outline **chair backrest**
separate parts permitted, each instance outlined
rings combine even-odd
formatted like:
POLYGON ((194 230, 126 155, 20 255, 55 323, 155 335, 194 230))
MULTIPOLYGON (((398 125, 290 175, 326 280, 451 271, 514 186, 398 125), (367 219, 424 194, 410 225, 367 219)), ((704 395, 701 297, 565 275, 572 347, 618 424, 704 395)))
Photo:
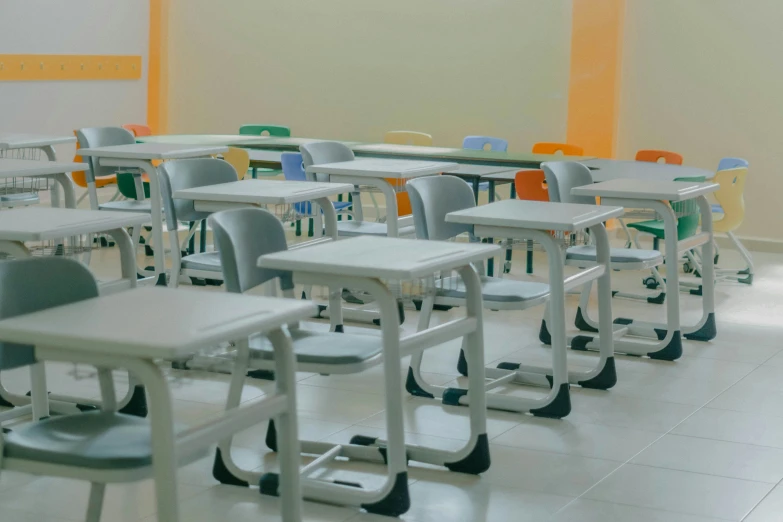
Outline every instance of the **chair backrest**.
POLYGON ((282 290, 291 290, 294 286, 291 272, 261 268, 257 266, 258 258, 263 255, 287 250, 284 226, 274 215, 263 209, 251 208, 243 208, 215 213, 209 217, 209 223, 212 228, 215 245, 219 253, 227 292, 242 293, 275 278, 280 278, 280 285, 282 290))
POLYGON ((546 185, 545 173, 542 169, 534 170, 522 170, 516 173, 514 183, 517 199, 533 201, 550 201, 548 189, 546 185))
MULTIPOLYGON (((348 161, 353 161, 355 158, 353 151, 342 143, 331 141, 322 141, 305 144, 300 146, 300 151, 302 155, 303 164, 305 168, 315 165, 348 161)), ((328 181, 330 176, 323 174, 316 174, 315 178, 308 176, 308 180, 323 181, 328 181)))
POLYGON ((724 170, 740 168, 745 167, 745 168, 749 167, 749 162, 745 159, 734 157, 727 157, 720 160, 717 170, 720 171, 724 170))
POLYGON ((561 154, 565 156, 584 156, 584 149, 579 146, 562 143, 546 142, 541 142, 533 145, 532 152, 535 154, 561 154))
POLYGON ((222 159, 232 165, 237 173, 239 179, 243 179, 245 176, 250 166, 250 159, 248 151, 244 149, 233 147, 229 147, 228 152, 222 154, 222 159))
POLYGON ((548 189, 549 199, 552 202, 557 202, 583 204, 595 204, 595 198, 590 196, 578 196, 571 194, 571 190, 576 187, 592 184, 593 180, 589 168, 581 163, 568 161, 560 162, 546 162, 541 164, 541 167, 544 172, 548 189))
POLYGON ((161 194, 168 231, 176 230, 178 221, 199 221, 208 217, 210 212, 195 211, 194 200, 177 199, 172 196, 178 190, 237 181, 237 174, 232 165, 223 160, 211 158, 198 158, 164 162, 159 166, 161 194))
POLYGON ((446 222, 446 217, 448 213, 475 207, 475 201, 472 189, 464 180, 453 176, 442 175, 440 176, 428 176, 410 180, 406 185, 411 204, 417 239, 442 240, 447 240, 465 232, 473 233, 473 225, 446 222))
POLYGON ((464 138, 462 145, 463 149, 478 150, 486 150, 498 152, 506 152, 508 148, 508 141, 502 138, 498 138, 486 136, 468 136, 464 138))
POLYGON ((724 218, 713 222, 714 230, 718 232, 730 232, 735 230, 742 224, 745 215, 744 192, 748 170, 747 167, 734 168, 721 170, 718 171, 712 181, 720 185, 719 191, 714 193, 716 199, 723 209, 724 218))
POLYGON ((636 154, 635 159, 636 161, 651 162, 656 163, 661 162, 666 164, 679 165, 683 165, 683 157, 678 153, 662 150, 639 150, 636 154))
POLYGON ((121 127, 133 133, 134 136, 137 137, 151 136, 152 132, 151 128, 145 125, 137 124, 126 124, 121 127))
POLYGON ((433 139, 431 135, 425 133, 413 131, 388 131, 384 137, 384 143, 391 144, 425 146, 433 146, 433 139))
MULTIPOLYGON (((129 131, 120 127, 94 127, 92 128, 83 128, 76 131, 77 140, 80 148, 89 148, 132 144, 136 143, 134 135, 129 131)), ((100 166, 92 157, 88 157, 86 162, 90 165, 90 169, 87 175, 87 181, 93 181, 97 177, 110 175, 115 173, 117 169, 114 167, 108 167, 100 166)))
MULTIPOLYGON (((77 261, 60 257, 43 257, 4 261, 0 262, 0 320, 34 312, 91 298, 98 297, 98 285, 88 269, 77 261)), ((34 351, 32 346, 0 342, 0 369, 9 369, 30 364, 35 362, 34 351)))
POLYGON ((301 153, 285 152, 281 154, 281 162, 284 178, 290 181, 306 181, 307 177, 303 163, 303 156, 301 153))
POLYGON ((240 126, 239 131, 240 135, 265 135, 280 137, 291 137, 291 131, 289 127, 280 125, 266 124, 245 124, 240 126))

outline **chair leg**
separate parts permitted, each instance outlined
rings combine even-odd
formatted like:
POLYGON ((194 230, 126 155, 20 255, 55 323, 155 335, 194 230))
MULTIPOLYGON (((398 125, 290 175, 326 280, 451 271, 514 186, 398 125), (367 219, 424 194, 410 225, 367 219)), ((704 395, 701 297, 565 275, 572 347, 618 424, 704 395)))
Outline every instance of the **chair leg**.
POLYGON ((106 484, 93 482, 91 485, 87 513, 86 518, 86 522, 100 522, 101 515, 103 504, 106 484))

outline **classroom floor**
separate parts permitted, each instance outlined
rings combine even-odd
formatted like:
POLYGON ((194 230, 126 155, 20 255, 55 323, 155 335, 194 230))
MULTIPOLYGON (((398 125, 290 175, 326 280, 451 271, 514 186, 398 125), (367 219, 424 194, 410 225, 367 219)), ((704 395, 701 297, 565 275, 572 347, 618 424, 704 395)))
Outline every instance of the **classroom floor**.
MULTIPOLYGON (((753 287, 723 282, 717 289, 718 338, 712 343, 685 342, 685 357, 673 363, 618 356, 618 385, 609 392, 572 388, 573 413, 561 421, 490 410, 488 428, 493 466, 481 477, 462 475, 439 468, 410 463, 411 510, 401 519, 411 522, 589 522, 636 521, 641 522, 776 521, 783 520, 783 350, 781 326, 783 255, 756 254, 758 272, 753 287)), ((353 434, 379 435, 384 425, 382 374, 379 367, 354 377, 299 374, 298 395, 302 438, 347 442, 353 434)), ((260 496, 257 490, 220 485, 211 476, 212 455, 179 471, 181 521, 259 522, 280 520, 276 499, 260 496)), ((0 474, 0 519, 4 522, 59 522, 83 520, 88 496, 87 483, 6 472, 0 474)), ((550 352, 536 341, 542 309, 523 312, 485 312, 486 358, 488 363, 508 360, 547 361, 550 352)), ((444 407, 435 401, 406 396, 406 431, 412 441, 447 447, 459 446, 467 428, 466 408, 444 407)), ((173 373, 177 420, 187 425, 220 412, 228 387, 225 375, 195 371, 173 373)), ((109 486, 102 520, 114 522, 156 521, 153 483, 149 482, 109 486)), ((265 424, 236 436, 236 459, 246 468, 274 469, 275 459, 264 446, 265 424)), ((97 381, 81 366, 76 380, 71 365, 49 365, 48 376, 51 390, 76 395, 98 396, 97 381)), ((427 352, 424 363, 429 380, 446 384, 456 379, 457 342, 427 352)), ((305 520, 327 522, 366 522, 387 520, 352 508, 306 503, 305 520)), ((614 299, 614 314, 661 319, 665 308, 622 299, 614 299)), ((377 481, 381 478, 375 465, 345 464, 332 472, 342 478, 377 481)), ((92 267, 99 273, 117 273, 116 248, 95 252, 92 267)), ((615 286, 640 290, 640 273, 613 273, 615 286)), ((251 402, 269 389, 268 381, 247 380, 244 399, 251 402)), ((3 383, 15 390, 28 390, 24 371, 3 373, 3 383)), ((683 297, 686 318, 695 319, 700 303, 697 297, 683 297)), ((570 352, 568 361, 574 366, 593 364, 594 355, 570 352)), ((525 278, 521 252, 515 259, 511 277, 525 278)), ((407 333, 415 329, 417 313, 409 310, 403 327, 407 333)), ((545 277, 545 259, 537 254, 536 278, 545 277)), ((540 389, 515 387, 510 393, 541 393, 540 389)), ((573 317, 577 296, 568 296, 569 317, 573 317)), ((737 257, 724 250, 721 260, 728 264, 737 257)), ((445 321, 451 313, 435 313, 436 321, 445 321)))

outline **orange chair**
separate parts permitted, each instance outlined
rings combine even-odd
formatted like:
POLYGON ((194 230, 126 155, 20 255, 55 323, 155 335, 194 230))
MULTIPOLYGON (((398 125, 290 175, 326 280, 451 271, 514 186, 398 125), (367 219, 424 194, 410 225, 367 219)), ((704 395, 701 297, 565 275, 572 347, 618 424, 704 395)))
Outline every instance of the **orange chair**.
MULTIPOLYGON (((71 172, 71 180, 78 186, 84 188, 85 192, 81 195, 77 201, 77 204, 81 202, 88 194, 86 190, 88 186, 86 179, 86 174, 83 172, 71 172)), ((95 183, 96 189, 117 183, 117 175, 111 175, 109 176, 103 176, 95 178, 95 183)), ((74 162, 79 163, 85 162, 83 158, 78 153, 78 149, 80 148, 78 140, 76 144, 77 153, 74 158, 74 162)), ((76 134, 77 130, 73 130, 75 136, 76 134)))
POLYGON ((579 146, 562 143, 558 143, 540 142, 533 145, 532 152, 536 154, 556 154, 560 153, 566 156, 584 156, 584 149, 579 146))
POLYGON ((662 159, 664 164, 683 165, 683 158, 680 154, 673 152, 661 150, 640 150, 636 153, 635 160, 638 161, 658 163, 662 159))
MULTIPOLYGON (((432 146, 433 142, 432 136, 428 134, 414 131, 388 131, 384 137, 384 143, 403 145, 432 146)), ((408 193, 400 189, 405 185, 405 180, 400 180, 392 178, 386 178, 386 181, 398 190, 396 194, 398 213, 399 217, 413 214, 408 193)))
MULTIPOLYGON (((516 172, 514 184, 517 199, 532 201, 540 201, 549 202, 549 197, 548 189, 546 184, 544 171, 539 169, 528 169, 516 172)), ((532 241, 528 241, 528 248, 526 254, 526 273, 533 274, 533 258, 532 241)), ((506 260, 503 272, 508 273, 511 267, 511 249, 507 247, 506 254, 506 260)))
POLYGON ((125 129, 133 133, 135 137, 151 136, 152 132, 151 128, 145 125, 137 124, 127 124, 122 126, 125 129))

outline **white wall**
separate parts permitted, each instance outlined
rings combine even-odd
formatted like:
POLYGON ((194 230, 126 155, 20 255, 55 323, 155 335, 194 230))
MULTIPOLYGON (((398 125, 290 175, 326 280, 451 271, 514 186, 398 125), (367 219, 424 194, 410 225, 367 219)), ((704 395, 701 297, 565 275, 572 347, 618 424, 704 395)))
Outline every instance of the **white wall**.
POLYGON ((528 150, 535 141, 565 140, 571 25, 571 0, 282 0, 171 0, 169 38, 169 130, 173 133, 236 133, 240 123, 262 122, 288 124, 297 136, 380 141, 387 130, 407 129, 432 133, 436 145, 459 146, 465 134, 483 134, 507 137, 513 150, 528 150))
POLYGON ((624 53, 619 147, 621 158, 632 158, 636 150, 642 148, 662 148, 682 153, 686 164, 715 169, 721 156, 739 156, 748 159, 751 165, 746 191, 747 218, 739 233, 744 236, 783 240, 783 228, 780 215, 783 184, 783 67, 780 56, 783 40, 780 22, 783 17, 783 3, 779 0, 628 0, 624 53))
MULTIPOLYGON (((147 0, 0 0, 0 53, 15 54, 104 54, 142 55, 144 73, 142 79, 129 81, 84 81, 0 82, 0 132, 20 132, 72 134, 73 129, 81 127, 146 122, 146 73, 148 49, 149 4, 147 0)), ((59 159, 71 159, 74 147, 63 147, 57 151, 59 159)))

